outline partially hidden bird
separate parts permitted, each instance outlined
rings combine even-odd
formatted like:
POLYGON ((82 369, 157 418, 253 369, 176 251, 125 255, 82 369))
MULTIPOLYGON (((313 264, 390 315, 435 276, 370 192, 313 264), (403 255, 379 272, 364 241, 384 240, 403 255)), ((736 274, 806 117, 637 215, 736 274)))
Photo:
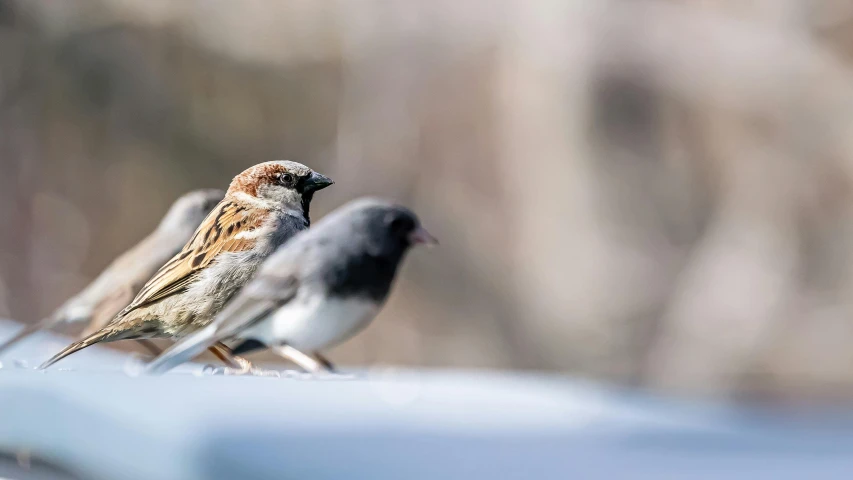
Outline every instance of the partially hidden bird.
MULTIPOLYGON (((261 263, 282 244, 310 225, 310 205, 315 192, 333 184, 332 180, 302 164, 290 161, 270 161, 248 168, 233 179, 224 198, 203 221, 184 248, 157 271, 132 301, 105 326, 81 340, 70 345, 40 366, 43 370, 67 356, 96 343, 129 339, 180 338, 209 324, 232 296, 246 284, 261 263)), ((221 359, 232 365, 238 364, 247 369, 251 364, 234 357, 224 345, 217 345, 221 359)))
POLYGON ((101 328, 121 310, 130 303, 146 282, 162 264, 181 250, 202 221, 224 196, 225 191, 214 189, 202 189, 187 193, 174 202, 155 230, 133 247, 118 257, 83 290, 66 301, 50 315, 38 322, 28 325, 0 345, 0 353, 39 331, 65 324, 88 323, 81 336, 85 337, 101 328))
POLYGON ((335 370, 320 351, 345 341, 366 327, 378 313, 388 296, 401 261, 412 246, 420 244, 436 245, 437 241, 421 224, 417 216, 407 208, 382 199, 364 198, 349 203, 326 216, 311 229, 301 233, 266 260, 256 275, 210 324, 172 346, 147 365, 146 372, 157 375, 189 360, 217 342, 234 344, 233 354, 241 355, 254 350, 267 348, 311 373, 335 370))

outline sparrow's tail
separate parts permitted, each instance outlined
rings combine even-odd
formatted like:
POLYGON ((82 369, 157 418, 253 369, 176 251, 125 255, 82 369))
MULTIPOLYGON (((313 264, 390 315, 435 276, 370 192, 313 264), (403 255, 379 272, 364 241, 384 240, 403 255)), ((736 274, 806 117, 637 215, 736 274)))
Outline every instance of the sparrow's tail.
POLYGON ((51 328, 62 321, 62 317, 54 316, 50 316, 36 323, 28 325, 21 329, 20 331, 0 345, 0 353, 22 340, 41 330, 51 328))
POLYGON ((105 340, 109 340, 113 333, 104 329, 87 337, 80 341, 71 344, 44 363, 38 368, 41 370, 45 369, 62 359, 78 351, 105 340))
POLYGON ((151 362, 146 367, 145 372, 151 374, 161 374, 166 372, 173 368, 186 362, 205 351, 209 347, 218 341, 217 334, 217 329, 215 325, 211 325, 199 331, 192 334, 169 348, 151 362))

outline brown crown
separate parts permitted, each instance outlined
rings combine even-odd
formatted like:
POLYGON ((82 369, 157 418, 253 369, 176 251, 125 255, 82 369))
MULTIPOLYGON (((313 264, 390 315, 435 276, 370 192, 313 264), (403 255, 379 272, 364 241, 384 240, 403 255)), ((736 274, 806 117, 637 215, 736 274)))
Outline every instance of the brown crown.
POLYGON ((230 185, 227 193, 230 194, 238 192, 243 192, 253 196, 257 196, 257 188, 261 185, 275 183, 279 174, 289 172, 288 166, 275 162, 266 162, 251 167, 234 177, 230 185))

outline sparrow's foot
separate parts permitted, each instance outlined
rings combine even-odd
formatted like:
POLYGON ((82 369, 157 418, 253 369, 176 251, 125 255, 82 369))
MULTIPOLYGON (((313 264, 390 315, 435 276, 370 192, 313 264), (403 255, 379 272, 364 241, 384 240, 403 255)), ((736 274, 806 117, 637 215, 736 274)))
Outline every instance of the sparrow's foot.
POLYGON ((263 377, 267 377, 280 378, 281 376, 281 372, 277 370, 268 369, 264 369, 257 367, 253 367, 250 371, 250 375, 263 377))
POLYGON ((254 367, 250 362, 244 359, 240 358, 239 361, 234 361, 231 366, 220 366, 208 364, 203 367, 202 373, 210 375, 221 375, 234 376, 251 375, 254 367))
POLYGON ((236 365, 236 367, 232 367, 233 369, 244 372, 244 374, 249 373, 255 368, 253 364, 245 358, 237 356, 232 356, 231 359, 236 365))
POLYGON ((280 378, 282 373, 276 370, 265 369, 253 366, 251 364, 246 368, 237 368, 209 365, 205 366, 203 372, 211 375, 234 376, 250 376, 269 377, 280 378))

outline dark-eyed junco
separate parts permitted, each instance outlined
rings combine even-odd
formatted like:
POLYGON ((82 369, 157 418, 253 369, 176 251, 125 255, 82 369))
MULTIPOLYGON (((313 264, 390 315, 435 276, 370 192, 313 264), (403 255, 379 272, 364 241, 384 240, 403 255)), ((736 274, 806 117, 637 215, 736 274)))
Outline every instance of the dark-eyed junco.
POLYGON ((332 184, 330 179, 299 163, 288 161, 271 161, 252 166, 234 178, 224 198, 205 219, 182 250, 158 270, 129 305, 104 327, 78 342, 71 344, 40 367, 46 368, 66 356, 96 343, 128 339, 179 338, 209 324, 235 292, 246 284, 259 266, 275 249, 300 231, 308 228, 310 203, 315 192, 332 184))
POLYGON ((224 191, 213 189, 191 191, 176 200, 155 230, 136 245, 117 258, 91 283, 82 291, 68 300, 44 320, 27 326, 0 346, 0 353, 39 330, 52 328, 61 324, 70 324, 88 322, 84 336, 101 328, 132 300, 152 274, 166 261, 180 251, 202 221, 224 196, 224 191))
POLYGON ((162 373, 192 358, 216 342, 233 342, 235 355, 261 348, 268 348, 311 372, 333 369, 331 364, 320 355, 319 351, 344 341, 366 327, 379 311, 389 293, 400 262, 411 246, 418 244, 436 244, 436 240, 423 228, 415 214, 406 208, 379 199, 360 199, 352 202, 331 213, 310 230, 301 233, 282 247, 263 264, 255 278, 229 303, 212 324, 172 346, 147 366, 148 373, 162 373))

